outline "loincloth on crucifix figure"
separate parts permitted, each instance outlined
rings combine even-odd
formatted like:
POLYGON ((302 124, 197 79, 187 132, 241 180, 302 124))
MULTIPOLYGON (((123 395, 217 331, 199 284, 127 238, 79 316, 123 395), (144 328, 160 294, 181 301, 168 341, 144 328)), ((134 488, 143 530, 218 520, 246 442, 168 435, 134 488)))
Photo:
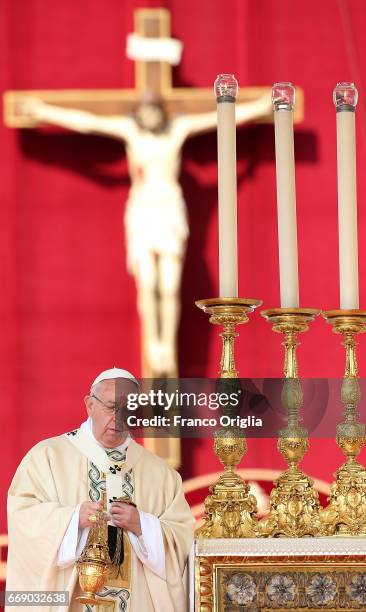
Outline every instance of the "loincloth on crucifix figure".
MULTIPOLYGON (((129 58, 136 60, 137 90, 61 92, 7 92, 5 100, 5 118, 7 125, 15 127, 35 127, 41 124, 51 124, 79 132, 105 135, 125 143, 131 184, 125 212, 125 224, 128 268, 135 278, 137 286, 138 308, 142 326, 142 373, 145 378, 178 376, 177 348, 177 334, 180 316, 180 290, 182 270, 189 231, 185 204, 179 180, 182 147, 186 139, 216 128, 215 98, 212 89, 172 88, 172 65, 179 62, 179 41, 170 38, 170 15, 165 9, 143 9, 136 11, 136 33, 128 46, 129 58)), ((245 88, 239 97, 236 115, 237 123, 242 124, 255 120, 269 121, 271 112, 269 88, 245 88)))

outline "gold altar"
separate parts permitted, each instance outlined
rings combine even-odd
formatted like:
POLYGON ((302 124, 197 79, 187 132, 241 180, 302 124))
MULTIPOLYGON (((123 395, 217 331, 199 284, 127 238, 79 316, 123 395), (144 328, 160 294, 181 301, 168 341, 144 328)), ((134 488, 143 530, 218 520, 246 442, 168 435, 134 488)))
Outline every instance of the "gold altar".
POLYGON ((197 540, 195 546, 195 604, 194 609, 198 612, 234 612, 255 611, 268 612, 273 610, 291 612, 298 610, 313 612, 317 610, 327 610, 333 612, 340 610, 356 611, 366 608, 366 543, 360 538, 294 538, 197 540))

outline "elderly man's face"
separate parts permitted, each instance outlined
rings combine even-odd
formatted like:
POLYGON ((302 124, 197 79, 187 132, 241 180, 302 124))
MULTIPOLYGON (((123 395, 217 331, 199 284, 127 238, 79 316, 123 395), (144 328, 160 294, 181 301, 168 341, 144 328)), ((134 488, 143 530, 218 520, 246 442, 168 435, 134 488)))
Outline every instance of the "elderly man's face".
POLYGON ((127 433, 122 422, 126 407, 127 401, 127 395, 130 393, 136 393, 136 385, 131 381, 123 379, 101 381, 93 390, 93 394, 84 398, 88 414, 92 419, 92 423, 93 435, 97 441, 107 448, 114 448, 120 444, 125 440, 127 433))

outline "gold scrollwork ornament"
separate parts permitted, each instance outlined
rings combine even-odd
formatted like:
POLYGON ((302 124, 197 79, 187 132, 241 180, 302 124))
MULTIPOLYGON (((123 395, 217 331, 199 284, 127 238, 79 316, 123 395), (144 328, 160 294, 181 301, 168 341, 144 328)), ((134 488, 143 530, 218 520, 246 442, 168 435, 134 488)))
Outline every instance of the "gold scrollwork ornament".
POLYGON ((235 468, 247 450, 246 440, 242 436, 241 432, 232 428, 223 428, 215 432, 214 450, 216 454, 224 466, 224 472, 216 483, 210 487, 211 494, 205 499, 205 506, 206 522, 196 531, 196 538, 232 538, 255 537, 257 533, 257 502, 255 497, 250 493, 248 484, 235 472, 235 468))

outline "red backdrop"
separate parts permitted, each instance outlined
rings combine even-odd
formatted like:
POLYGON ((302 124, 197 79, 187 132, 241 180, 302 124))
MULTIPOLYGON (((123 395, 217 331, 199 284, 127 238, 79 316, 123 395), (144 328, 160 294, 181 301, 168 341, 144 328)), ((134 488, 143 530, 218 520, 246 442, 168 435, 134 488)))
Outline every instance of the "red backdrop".
MULTIPOLYGON (((0 531, 5 529, 5 493, 20 458, 34 442, 77 426, 84 415, 82 398, 96 372, 117 364, 139 374, 139 333, 134 284, 126 272, 122 215, 129 184, 123 146, 101 137, 11 130, 1 126, 0 195, 1 200, 0 253, 1 295, 0 390, 2 417, 1 463, 2 467, 0 531)), ((165 6, 171 10, 173 35, 184 41, 183 59, 175 74, 175 85, 211 87, 217 73, 234 71, 241 85, 270 85, 277 80, 291 80, 305 90, 305 120, 295 131, 300 291, 301 305, 325 308, 338 307, 338 267, 335 115, 331 95, 336 81, 355 80, 361 96, 357 116, 360 276, 360 303, 365 305, 365 217, 366 175, 362 172, 366 143, 365 131, 366 3, 362 0, 296 0, 227 0, 143 1, 133 0, 84 0, 47 3, 37 0, 3 0, 0 39, 0 77, 2 89, 89 88, 131 87, 134 83, 134 66, 125 56, 125 37, 133 28, 133 10, 138 7, 165 6)), ((189 212, 191 231, 182 286, 183 309, 179 351, 181 376, 217 375, 219 353, 217 333, 194 304, 195 299, 217 295, 217 232, 216 137, 211 134, 195 138, 185 145, 181 179, 189 212)), ((252 126, 238 131, 238 171, 240 295, 262 298, 266 307, 279 306, 279 295, 273 126, 252 126)), ((280 339, 257 313, 241 331, 237 362, 242 376, 280 376, 282 365, 280 339)), ((344 357, 338 339, 321 319, 303 336, 300 354, 302 376, 340 376, 344 357)), ((328 481, 342 458, 333 441, 325 445, 315 441, 303 465, 312 475, 328 481)), ((185 478, 220 469, 207 440, 183 447, 183 474, 185 478)), ((272 442, 250 441, 245 466, 271 468, 283 466, 272 442)), ((361 374, 366 370, 364 339, 360 342, 361 374)))

